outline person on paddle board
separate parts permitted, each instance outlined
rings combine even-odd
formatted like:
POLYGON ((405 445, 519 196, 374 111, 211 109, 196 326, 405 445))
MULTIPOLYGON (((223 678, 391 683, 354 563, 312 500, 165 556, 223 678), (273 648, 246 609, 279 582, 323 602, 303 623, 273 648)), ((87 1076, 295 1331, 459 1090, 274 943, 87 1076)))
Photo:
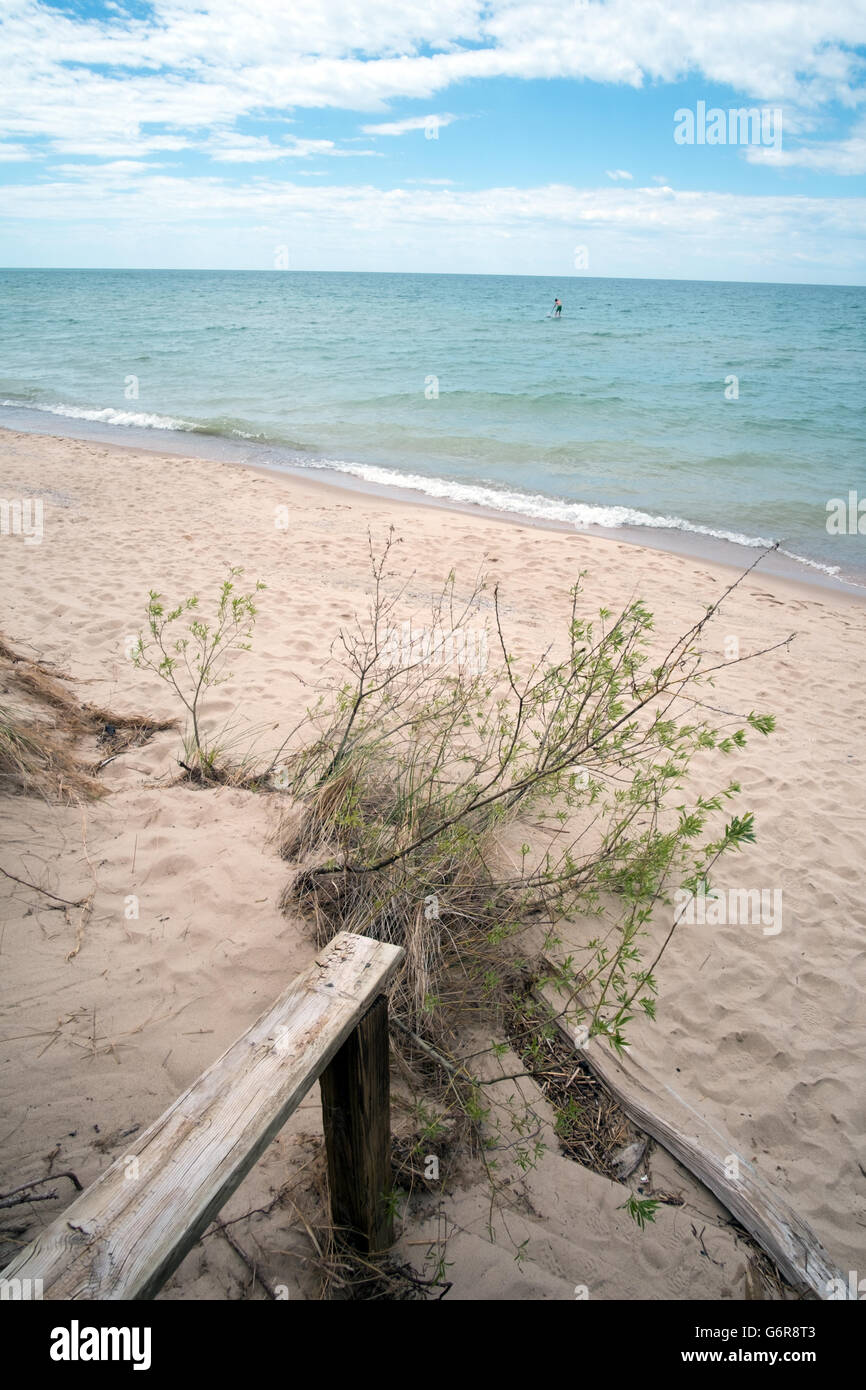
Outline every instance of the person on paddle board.
POLYGON ((560 317, 562 312, 562 303, 560 299, 556 298, 554 303, 553 316, 556 317, 560 317))

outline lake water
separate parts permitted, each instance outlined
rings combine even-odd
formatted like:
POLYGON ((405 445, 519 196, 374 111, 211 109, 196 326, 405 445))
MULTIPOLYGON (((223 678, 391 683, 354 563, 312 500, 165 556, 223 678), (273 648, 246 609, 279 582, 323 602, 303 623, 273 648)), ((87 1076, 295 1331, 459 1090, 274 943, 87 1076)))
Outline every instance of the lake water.
POLYGON ((866 535, 827 531, 829 500, 866 495, 866 288, 612 279, 350 273, 0 270, 0 425, 133 442, 291 468, 334 471, 361 482, 560 524, 620 528, 653 544, 713 537, 753 549, 774 540, 807 571, 866 583, 866 535), (565 303, 561 320, 547 317, 557 294, 565 303))

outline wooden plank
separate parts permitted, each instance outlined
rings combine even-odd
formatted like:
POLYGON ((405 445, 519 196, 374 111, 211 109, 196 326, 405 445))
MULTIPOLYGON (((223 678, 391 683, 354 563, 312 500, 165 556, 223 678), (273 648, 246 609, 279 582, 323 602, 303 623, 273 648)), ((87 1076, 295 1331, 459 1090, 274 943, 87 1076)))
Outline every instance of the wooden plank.
POLYGON ((44 1299, 109 1300, 152 1298, 189 1251, 385 987, 403 956, 402 949, 345 932, 339 934, 261 1017, 154 1124, 3 1271, 4 1278, 41 1278, 44 1299))
POLYGON ((701 1116, 667 1086, 663 1102, 656 1091, 654 1078, 628 1053, 619 1058, 599 1034, 583 1047, 576 1047, 573 1025, 560 1015, 563 1004, 553 984, 539 989, 540 998, 554 1011, 558 1028, 639 1128, 654 1138, 710 1189, 731 1214, 754 1237, 796 1289, 812 1291, 821 1299, 849 1297, 840 1291, 849 1287, 807 1223, 799 1217, 779 1192, 736 1150, 735 1142, 701 1116), (738 1177, 729 1176, 732 1156, 737 1158, 738 1177))
POLYGON ((393 1219, 387 1203, 391 1188, 389 1036, 387 998, 379 997, 320 1077, 328 1168, 332 1221, 344 1241, 367 1253, 385 1250, 393 1243, 393 1219))

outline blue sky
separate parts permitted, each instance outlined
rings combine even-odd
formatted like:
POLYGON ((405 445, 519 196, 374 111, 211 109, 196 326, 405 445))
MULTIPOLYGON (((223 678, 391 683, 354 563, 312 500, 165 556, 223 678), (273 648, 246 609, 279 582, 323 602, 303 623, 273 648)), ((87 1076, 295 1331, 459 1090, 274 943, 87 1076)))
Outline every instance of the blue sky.
POLYGON ((4 265, 362 269, 866 283, 866 6, 862 0, 738 0, 719 6, 684 0, 330 0, 168 0, 150 4, 5 0, 0 31, 5 73, 0 99, 0 262, 4 265), (675 112, 698 112, 702 103, 725 143, 676 143, 675 112), (749 141, 734 143, 728 112, 741 108, 782 114, 749 141))

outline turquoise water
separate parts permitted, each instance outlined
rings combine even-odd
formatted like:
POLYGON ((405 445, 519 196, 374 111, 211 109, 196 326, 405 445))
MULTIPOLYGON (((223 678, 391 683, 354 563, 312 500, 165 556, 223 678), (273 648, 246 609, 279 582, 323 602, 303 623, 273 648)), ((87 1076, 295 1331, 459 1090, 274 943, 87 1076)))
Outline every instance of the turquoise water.
POLYGON ((721 537, 753 547, 773 540, 813 569, 866 581, 866 536, 827 533, 827 502, 853 490, 866 499, 866 395, 863 388, 866 288, 639 280, 348 273, 10 270, 0 273, 0 425, 75 432, 167 447, 192 432, 230 443, 239 459, 338 472, 372 483, 562 523, 640 529, 648 542, 663 544, 665 534, 721 537), (561 321, 546 317, 557 294, 565 301, 561 321), (726 399, 726 378, 737 376, 738 399, 726 399))

